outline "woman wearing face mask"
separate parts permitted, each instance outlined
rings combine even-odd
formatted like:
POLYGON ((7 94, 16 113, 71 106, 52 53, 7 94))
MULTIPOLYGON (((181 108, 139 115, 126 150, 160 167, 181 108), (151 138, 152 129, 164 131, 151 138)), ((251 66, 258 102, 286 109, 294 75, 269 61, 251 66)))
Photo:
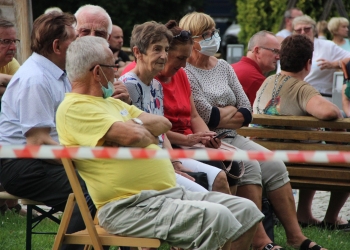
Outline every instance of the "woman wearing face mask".
MULTIPOLYGON (((252 120, 251 105, 240 84, 232 67, 225 61, 214 56, 219 48, 221 39, 218 31, 215 27, 215 22, 211 17, 203 13, 192 12, 181 18, 179 25, 182 29, 191 31, 195 43, 190 57, 187 61, 185 70, 191 86, 194 102, 198 112, 210 129, 218 133, 229 130, 229 135, 222 140, 244 150, 268 151, 267 149, 237 134, 236 129, 249 124, 252 120)), ((284 227, 287 235, 287 244, 302 250, 324 250, 303 235, 297 221, 295 203, 286 167, 282 161, 266 162, 244 161, 246 172, 238 183, 237 195, 250 199, 261 209, 262 193, 270 200, 276 215, 284 227)), ((252 244, 254 250, 272 250, 283 249, 272 242, 267 235, 262 225, 259 225, 252 244)))

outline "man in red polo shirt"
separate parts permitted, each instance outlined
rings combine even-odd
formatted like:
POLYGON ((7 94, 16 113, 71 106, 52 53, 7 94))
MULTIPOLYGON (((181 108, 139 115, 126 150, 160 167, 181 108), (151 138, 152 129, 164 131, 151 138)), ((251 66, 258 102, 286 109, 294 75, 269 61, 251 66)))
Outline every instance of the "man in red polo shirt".
POLYGON ((280 44, 274 34, 268 31, 259 31, 250 38, 248 45, 248 49, 247 56, 242 57, 242 58, 239 62, 232 64, 236 74, 252 106, 256 96, 257 91, 266 78, 264 75, 276 69, 276 65, 279 58, 279 54, 280 44))

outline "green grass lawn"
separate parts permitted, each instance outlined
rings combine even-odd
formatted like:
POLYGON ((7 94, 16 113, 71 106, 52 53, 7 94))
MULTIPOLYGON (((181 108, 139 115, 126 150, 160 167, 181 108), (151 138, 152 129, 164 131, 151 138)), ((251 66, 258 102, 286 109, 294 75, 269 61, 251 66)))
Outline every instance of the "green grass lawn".
MULTIPOLYGON (((26 219, 10 212, 4 216, 0 216, 0 250, 20 250, 25 249, 25 229, 26 219)), ((309 228, 303 229, 304 234, 330 250, 350 250, 350 231, 349 233, 338 231, 321 230, 321 229, 311 227, 309 228)), ((33 235, 32 250, 47 250, 51 249, 54 241, 54 235, 33 235)), ((283 247, 287 250, 291 250, 294 249, 285 245, 285 233, 282 226, 275 226, 275 242, 283 247)), ((36 231, 57 231, 58 225, 46 218, 42 223, 37 226, 36 231)), ((168 246, 162 246, 160 250, 167 250, 168 246)), ((111 247, 111 249, 116 250, 116 247, 111 247)))

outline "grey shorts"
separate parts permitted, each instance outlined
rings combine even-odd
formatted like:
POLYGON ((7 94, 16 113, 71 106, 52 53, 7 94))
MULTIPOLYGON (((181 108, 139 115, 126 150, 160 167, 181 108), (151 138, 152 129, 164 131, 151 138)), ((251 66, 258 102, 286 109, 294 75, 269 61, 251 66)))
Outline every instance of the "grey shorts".
POLYGON ((222 246, 228 241, 234 241, 264 217, 254 203, 246 199, 216 192, 200 193, 187 191, 181 187, 176 187, 162 191, 155 191, 151 190, 142 192, 129 198, 118 201, 111 202, 103 206, 98 213, 98 218, 101 226, 106 229, 109 233, 121 235, 140 237, 158 238, 167 242, 172 246, 179 247, 186 249, 204 249, 208 250, 217 249, 222 246))
MULTIPOLYGON (((238 183, 238 185, 243 185, 252 184, 263 185, 264 191, 268 191, 267 192, 275 190, 283 186, 290 181, 287 169, 285 165, 282 160, 259 162, 255 160, 249 161, 244 161, 245 169, 245 173, 242 177, 238 183)), ((228 138, 222 139, 227 143, 233 145, 242 150, 268 151, 269 150, 251 140, 239 135, 236 135, 235 138, 228 138)))

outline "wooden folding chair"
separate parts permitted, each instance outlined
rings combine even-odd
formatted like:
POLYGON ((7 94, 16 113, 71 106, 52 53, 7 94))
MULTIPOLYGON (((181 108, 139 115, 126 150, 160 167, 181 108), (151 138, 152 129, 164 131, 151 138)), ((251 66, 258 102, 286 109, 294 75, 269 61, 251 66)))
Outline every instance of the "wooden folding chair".
POLYGON ((73 194, 69 195, 58 232, 56 236, 53 248, 54 250, 60 248, 61 244, 72 244, 89 245, 94 247, 94 250, 103 250, 102 245, 113 246, 143 247, 158 248, 161 244, 160 240, 153 239, 119 236, 107 233, 101 226, 94 224, 92 217, 90 213, 78 179, 71 159, 62 159, 63 164, 73 191, 73 194), (71 234, 67 234, 66 232, 74 207, 76 201, 77 203, 87 229, 71 234))
POLYGON ((31 250, 32 239, 32 235, 35 234, 56 234, 56 232, 50 232, 34 231, 34 229, 43 219, 47 218, 53 221, 58 224, 60 224, 60 219, 59 219, 52 214, 54 214, 58 212, 51 208, 49 211, 44 210, 37 205, 44 205, 43 203, 27 199, 25 199, 10 194, 5 191, 1 191, 0 194, 0 199, 13 200, 21 200, 21 204, 26 205, 27 205, 26 226, 26 250, 31 250), (40 213, 40 215, 34 218, 33 217, 33 210, 34 210, 40 213))

